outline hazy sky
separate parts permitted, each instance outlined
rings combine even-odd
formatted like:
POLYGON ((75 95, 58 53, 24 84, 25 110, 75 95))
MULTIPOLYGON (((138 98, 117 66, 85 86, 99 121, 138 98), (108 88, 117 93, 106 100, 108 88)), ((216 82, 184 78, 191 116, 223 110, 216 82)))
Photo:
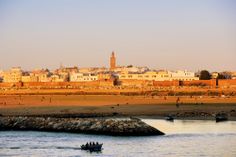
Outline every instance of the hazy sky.
POLYGON ((211 71, 236 70, 236 0, 0 0, 0 69, 7 69, 13 66, 21 66, 23 69, 46 68, 54 69, 60 66, 61 61, 65 66, 93 67, 98 66, 109 66, 109 57, 113 49, 116 53, 118 65, 128 65, 147 66, 151 68, 176 70, 179 69, 184 69, 196 71, 202 69, 207 69, 211 71))

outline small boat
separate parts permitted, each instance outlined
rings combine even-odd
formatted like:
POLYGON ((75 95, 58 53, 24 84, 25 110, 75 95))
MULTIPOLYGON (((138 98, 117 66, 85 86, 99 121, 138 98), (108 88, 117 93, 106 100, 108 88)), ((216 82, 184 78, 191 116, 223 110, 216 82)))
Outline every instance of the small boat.
POLYGON ((217 122, 227 121, 228 119, 228 118, 227 114, 221 113, 222 114, 217 114, 215 118, 216 119, 216 123, 217 122))
POLYGON ((84 145, 81 145, 80 149, 81 147, 81 150, 86 150, 92 152, 98 152, 102 150, 102 145, 104 144, 99 144, 98 141, 95 145, 95 143, 88 143, 84 145))
POLYGON ((165 117, 165 120, 173 122, 174 121, 174 117, 170 115, 169 115, 165 117))

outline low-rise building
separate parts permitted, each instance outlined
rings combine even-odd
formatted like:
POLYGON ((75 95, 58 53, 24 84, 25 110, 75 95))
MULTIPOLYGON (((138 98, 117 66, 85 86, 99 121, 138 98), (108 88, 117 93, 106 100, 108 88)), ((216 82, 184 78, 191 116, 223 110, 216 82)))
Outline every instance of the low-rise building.
POLYGON ((170 72, 171 76, 171 81, 175 80, 182 81, 188 81, 199 80, 199 78, 197 77, 195 77, 195 73, 193 72, 189 72, 185 70, 186 71, 177 70, 179 71, 170 72))
POLYGON ((165 70, 160 70, 162 71, 158 71, 157 74, 155 81, 171 81, 172 80, 171 77, 171 73, 170 72, 165 70))
POLYGON ((122 73, 117 75, 119 75, 119 79, 122 80, 143 80, 158 81, 163 81, 170 80, 168 72, 164 71, 157 72, 155 71, 147 71, 149 72, 141 73, 122 73))
POLYGON ((64 82, 68 82, 69 80, 69 75, 72 73, 64 72, 60 72, 56 75, 58 75, 60 79, 64 80, 64 82))
POLYGON ((116 67, 113 71, 117 73, 144 73, 148 71, 149 69, 146 67, 138 67, 130 65, 131 66, 124 66, 116 67))
POLYGON ((219 73, 217 72, 212 72, 211 75, 212 80, 213 79, 217 79, 219 75, 219 73))
POLYGON ((118 74, 120 80, 141 80, 158 81, 172 81, 177 80, 181 81, 199 80, 199 78, 195 76, 193 72, 182 71, 178 71, 174 72, 166 71, 162 70, 164 71, 157 71, 159 72, 154 71, 150 71, 143 73, 124 73, 118 74))
POLYGON ((105 73, 110 71, 106 68, 104 67, 103 67, 91 67, 87 68, 79 68, 79 73, 105 73))
POLYGON ((236 72, 232 72, 231 75, 231 79, 236 79, 236 72))
POLYGON ((115 78, 116 78, 113 74, 109 73, 100 73, 96 74, 98 75, 98 80, 109 80, 115 78))
POLYGON ((43 70, 35 70, 31 71, 31 73, 30 74, 35 76, 36 78, 37 76, 37 82, 51 82, 50 76, 52 75, 49 70, 45 69, 47 70, 41 69, 43 70))
POLYGON ((38 82, 38 77, 31 73, 27 75, 23 75, 21 79, 22 82, 38 82))
POLYGON ((52 82, 66 82, 66 79, 65 81, 63 77, 62 79, 59 75, 56 74, 54 74, 50 76, 51 83, 52 82))
POLYGON ((78 67, 74 66, 75 67, 65 67, 61 66, 60 68, 55 70, 53 73, 54 74, 59 74, 57 75, 65 74, 69 75, 71 73, 75 73, 79 71, 78 67))
POLYGON ((21 82, 22 77, 23 73, 20 67, 14 67, 12 68, 8 71, 3 72, 3 82, 21 82))
POLYGON ((70 76, 70 81, 73 82, 83 82, 90 81, 94 81, 98 80, 98 76, 97 74, 89 73, 72 73, 70 76))

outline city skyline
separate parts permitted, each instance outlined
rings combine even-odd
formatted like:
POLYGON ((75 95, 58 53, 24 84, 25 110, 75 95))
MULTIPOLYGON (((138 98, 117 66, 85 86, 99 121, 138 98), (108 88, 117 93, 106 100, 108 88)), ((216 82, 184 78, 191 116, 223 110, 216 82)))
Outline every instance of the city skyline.
POLYGON ((131 64, 135 66, 146 66, 152 69, 185 70, 197 71, 205 69, 211 71, 236 71, 236 66, 235 62, 236 54, 236 4, 233 0, 219 1, 221 0, 191 1, 181 0, 177 2, 175 1, 155 1, 151 0, 147 1, 122 1, 112 2, 105 0, 97 2, 92 1, 11 1, 0 0, 0 52, 1 58, 0 69, 5 70, 15 66, 20 66, 24 69, 31 70, 37 68, 45 68, 54 69, 58 68, 61 62, 66 66, 93 67, 109 67, 109 62, 108 58, 113 50, 116 52, 117 60, 117 65, 126 66, 131 64))
MULTIPOLYGON (((15 66, 7 68, 9 69, 0 69, 0 73, 2 70, 6 71, 11 69, 14 68, 19 68, 23 70, 24 71, 29 71, 45 70, 47 69, 51 71, 57 70, 63 68, 76 68, 81 69, 92 68, 90 69, 97 68, 104 68, 108 70, 108 71, 112 71, 117 68, 128 67, 133 66, 131 67, 135 67, 142 68, 140 67, 147 68, 152 71, 152 70, 157 71, 189 71, 189 70, 185 68, 186 69, 160 69, 156 68, 156 69, 148 67, 149 66, 138 66, 130 64, 126 65, 117 65, 117 58, 115 52, 116 51, 112 51, 108 61, 109 66, 94 67, 96 66, 81 67, 77 65, 66 65, 66 66, 61 62, 59 66, 53 69, 47 68, 49 67, 36 67, 38 68, 33 67, 30 69, 25 69, 20 66, 15 66)), ((208 70, 206 69, 200 69, 196 71, 191 71, 197 73, 203 70, 208 70)), ((228 72, 226 71, 228 70, 220 71, 210 71, 209 69, 209 72, 228 72)), ((236 71, 227 71, 229 72, 234 72, 236 71)))
MULTIPOLYGON (((33 66, 29 68, 28 69, 23 67, 20 65, 18 65, 10 67, 4 69, 0 67, 0 71, 2 70, 7 71, 5 70, 10 70, 12 68, 22 68, 22 70, 27 71, 39 70, 43 69, 56 70, 61 68, 62 67, 78 67, 79 69, 82 68, 106 68, 108 71, 111 67, 111 61, 109 60, 107 60, 107 65, 101 66, 80 66, 79 64, 75 65, 64 65, 63 62, 61 62, 53 68, 47 67, 35 67, 33 66)), ((136 67, 145 67, 150 69, 151 70, 166 70, 173 71, 184 70, 182 71, 188 70, 186 71, 200 72, 202 70, 208 70, 210 72, 225 72, 227 71, 232 72, 236 71, 235 69, 231 70, 224 70, 226 69, 220 70, 210 70, 205 68, 200 69, 190 70, 187 68, 180 69, 180 68, 169 69, 167 68, 155 68, 149 67, 146 65, 142 65, 138 66, 133 64, 120 65, 118 62, 117 68, 122 67, 127 67, 131 66, 136 67)), ((112 51, 112 53, 114 52, 116 51, 112 51)))

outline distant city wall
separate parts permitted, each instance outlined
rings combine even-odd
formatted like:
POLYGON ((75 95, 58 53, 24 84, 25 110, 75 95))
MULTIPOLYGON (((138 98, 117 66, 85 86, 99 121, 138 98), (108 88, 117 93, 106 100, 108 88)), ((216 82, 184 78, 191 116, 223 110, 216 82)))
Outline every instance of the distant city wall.
POLYGON ((218 86, 221 87, 236 87, 236 79, 233 79, 229 80, 218 80, 218 86))
POLYGON ((140 87, 149 86, 153 86, 153 81, 143 80, 137 80, 127 79, 125 80, 121 80, 120 82, 122 86, 133 86, 140 87))
POLYGON ((25 88, 35 87, 42 88, 71 88, 87 87, 91 87, 108 86, 113 86, 113 80, 100 80, 98 81, 79 82, 28 82, 20 83, 22 82, 14 83, 0 83, 0 88, 8 88, 12 87, 25 88))
POLYGON ((17 87, 21 87, 22 85, 23 84, 19 82, 15 83, 6 82, 2 82, 1 84, 0 82, 0 88, 4 88, 17 87))
POLYGON ((23 87, 65 87, 63 88, 69 87, 73 87, 88 86, 95 86, 93 87, 99 86, 99 82, 97 81, 93 81, 89 82, 29 82, 23 83, 23 87))
MULTIPOLYGON (((216 86, 221 87, 236 87, 236 80, 220 80, 212 79, 210 80, 203 80, 183 81, 157 81, 137 80, 122 80, 120 81, 120 85, 124 87, 138 87, 142 88, 143 87, 168 87, 175 86, 173 87, 184 86, 186 87, 191 86, 199 86, 199 87, 203 86, 216 87, 216 86)), ((98 80, 98 81, 78 82, 25 82, 9 83, 5 83, 7 82, 0 83, 0 88, 9 88, 13 87, 18 88, 67 88, 71 88, 92 87, 114 87, 113 80, 98 80)))
POLYGON ((180 86, 209 86, 213 87, 217 86, 217 80, 216 79, 213 79, 209 80, 199 80, 185 81, 180 81, 180 86))
POLYGON ((180 81, 153 81, 153 85, 156 86, 164 87, 165 86, 179 86, 180 85, 180 81))

